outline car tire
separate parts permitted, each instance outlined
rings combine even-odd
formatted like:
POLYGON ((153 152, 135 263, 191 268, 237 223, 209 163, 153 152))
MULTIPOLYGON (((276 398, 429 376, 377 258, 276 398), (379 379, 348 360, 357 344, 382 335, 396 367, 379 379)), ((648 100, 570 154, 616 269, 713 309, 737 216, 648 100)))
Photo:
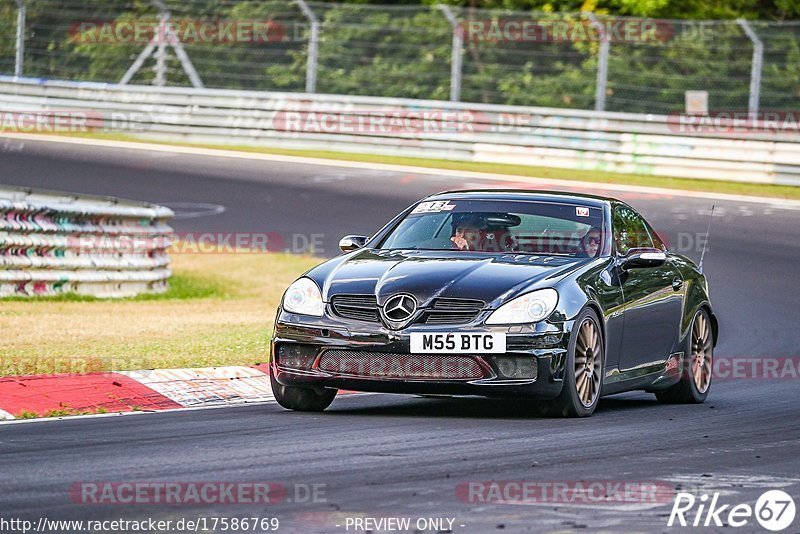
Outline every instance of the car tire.
POLYGON ((284 408, 296 411, 317 412, 324 411, 333 401, 338 391, 334 389, 320 388, 305 388, 293 386, 287 386, 280 384, 271 373, 270 378, 274 397, 278 404, 284 408))
POLYGON ((586 308, 577 315, 570 337, 562 390, 558 396, 545 409, 547 415, 554 417, 587 417, 592 415, 597 407, 602 389, 605 347, 599 318, 591 308, 586 308))
POLYGON ((696 404, 703 403, 707 397, 711 384, 713 372, 713 335, 709 316, 707 310, 701 309, 694 316, 691 329, 685 342, 684 351, 688 356, 683 358, 683 368, 679 382, 673 386, 665 390, 655 392, 656 397, 661 403, 678 404, 696 404))

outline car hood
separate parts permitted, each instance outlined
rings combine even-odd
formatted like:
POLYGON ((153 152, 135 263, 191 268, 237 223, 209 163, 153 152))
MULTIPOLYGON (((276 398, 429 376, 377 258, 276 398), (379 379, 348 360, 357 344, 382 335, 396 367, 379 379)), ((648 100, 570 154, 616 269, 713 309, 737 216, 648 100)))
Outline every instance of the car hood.
POLYGON ((340 294, 375 295, 381 307, 389 297, 400 292, 414 295, 420 306, 425 307, 435 298, 444 297, 481 300, 493 306, 519 293, 537 287, 548 287, 556 283, 559 278, 586 263, 586 259, 516 254, 501 255, 458 251, 399 251, 364 249, 332 260, 307 273, 321 286, 324 300, 329 301, 334 296, 340 294))

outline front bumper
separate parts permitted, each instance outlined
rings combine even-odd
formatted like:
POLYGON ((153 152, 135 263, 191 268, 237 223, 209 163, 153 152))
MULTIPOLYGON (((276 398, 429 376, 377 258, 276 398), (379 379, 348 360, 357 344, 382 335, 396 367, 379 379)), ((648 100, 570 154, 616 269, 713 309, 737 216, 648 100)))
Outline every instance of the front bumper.
MULTIPOLYGON (((279 308, 271 344, 271 371, 278 382, 286 386, 319 387, 374 392, 420 394, 469 395, 492 397, 531 397, 547 399, 556 397, 561 392, 568 344, 572 321, 538 323, 534 325, 484 326, 482 316, 472 323, 455 325, 414 325, 399 331, 390 330, 379 323, 343 319, 327 314, 318 318, 288 313, 279 308), (351 373, 320 369, 320 361, 326 350, 364 351, 374 354, 410 355, 410 336, 411 332, 445 332, 506 333, 506 354, 467 355, 479 363, 483 376, 460 379, 436 377, 356 376, 351 373), (287 366, 282 364, 278 348, 293 343, 298 350, 313 351, 313 364, 287 366), (535 371, 523 378, 510 377, 499 356, 534 360, 534 365, 526 364, 535 371)), ((421 357, 435 359, 436 355, 421 357)))

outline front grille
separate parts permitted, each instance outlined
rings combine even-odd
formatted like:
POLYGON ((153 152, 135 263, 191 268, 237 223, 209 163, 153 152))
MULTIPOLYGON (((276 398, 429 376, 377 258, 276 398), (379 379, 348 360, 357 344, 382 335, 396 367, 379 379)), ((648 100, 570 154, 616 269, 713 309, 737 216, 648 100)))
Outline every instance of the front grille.
POLYGON ((342 317, 352 319, 364 321, 375 322, 379 322, 379 317, 376 297, 367 295, 337 295, 332 298, 331 303, 334 313, 342 317))
POLYGON ((432 307, 425 311, 422 317, 422 322, 429 324, 461 324, 471 322, 478 315, 485 305, 484 301, 469 299, 447 298, 438 298, 434 300, 432 307))
POLYGON ((485 305, 484 301, 470 299, 450 298, 437 298, 432 305, 434 309, 454 310, 465 309, 482 309, 485 305))
POLYGON ((423 322, 427 324, 462 324, 470 322, 477 314, 477 312, 466 312, 462 313, 452 312, 442 312, 436 313, 427 311, 423 318, 423 322))
MULTIPOLYGON (((471 299, 449 298, 438 298, 433 301, 432 306, 423 310, 418 322, 429 324, 463 324, 473 321, 485 306, 483 301, 471 299)), ((331 304, 334 314, 344 318, 372 322, 380 322, 380 317, 376 297, 368 295, 337 295, 331 298, 331 304)))
POLYGON ((319 360, 319 369, 332 374, 370 378, 409 379, 452 380, 471 380, 485 377, 483 369, 476 359, 470 356, 456 355, 428 355, 406 354, 334 349, 325 351, 319 360))

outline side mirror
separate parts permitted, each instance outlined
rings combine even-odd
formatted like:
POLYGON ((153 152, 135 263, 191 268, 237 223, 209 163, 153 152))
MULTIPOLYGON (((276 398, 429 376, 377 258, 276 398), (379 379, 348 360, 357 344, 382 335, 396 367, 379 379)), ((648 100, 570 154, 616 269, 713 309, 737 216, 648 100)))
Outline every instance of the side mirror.
POLYGON ((665 252, 659 249, 651 248, 636 248, 630 250, 627 255, 621 259, 621 266, 623 269, 648 268, 661 266, 665 263, 667 258, 665 252))
POLYGON ((366 243, 368 239, 368 236, 352 235, 347 235, 341 239, 339 243, 339 247, 342 252, 349 252, 363 247, 366 243))

